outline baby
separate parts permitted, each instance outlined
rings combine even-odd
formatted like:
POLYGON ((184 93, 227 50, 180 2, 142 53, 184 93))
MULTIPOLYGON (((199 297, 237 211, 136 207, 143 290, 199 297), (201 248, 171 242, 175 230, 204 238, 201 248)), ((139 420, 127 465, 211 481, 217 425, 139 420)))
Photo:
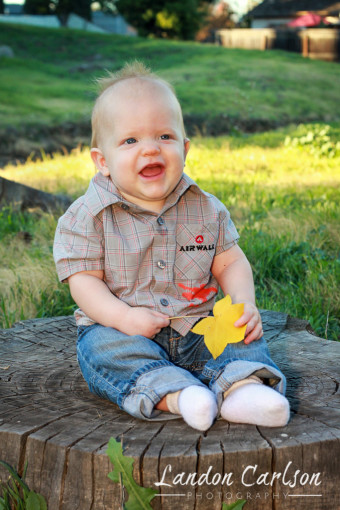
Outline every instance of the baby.
POLYGON ((171 86, 138 62, 126 66, 119 72, 101 81, 102 89, 95 103, 92 116, 92 143, 91 156, 98 171, 84 196, 75 201, 59 221, 54 244, 54 256, 60 281, 69 283, 72 296, 79 308, 75 313, 78 329, 77 353, 79 365, 91 391, 115 403, 132 416, 147 420, 158 420, 181 415, 190 426, 201 431, 207 430, 219 415, 227 421, 276 427, 285 425, 289 418, 289 405, 285 396, 285 377, 271 359, 264 339, 260 315, 256 307, 252 272, 248 261, 237 243, 239 237, 227 209, 218 199, 203 190, 183 172, 190 142, 185 133, 180 105, 171 86), (245 341, 228 345, 217 359, 213 359, 201 336, 190 331, 196 322, 211 313, 219 287, 237 303, 244 303, 244 313, 234 326, 246 326, 245 341))

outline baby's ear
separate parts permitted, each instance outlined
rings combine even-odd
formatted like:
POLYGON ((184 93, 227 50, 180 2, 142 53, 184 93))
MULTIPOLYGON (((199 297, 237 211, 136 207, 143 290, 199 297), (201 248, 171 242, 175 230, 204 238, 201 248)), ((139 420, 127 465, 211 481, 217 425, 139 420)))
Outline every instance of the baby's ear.
POLYGON ((185 139, 184 137, 184 160, 185 160, 189 150, 190 146, 190 139, 186 137, 185 139))
POLYGON ((106 160, 103 154, 100 149, 96 148, 92 148, 90 152, 91 153, 91 157, 98 171, 102 173, 105 176, 109 176, 110 174, 108 167, 106 163, 106 160))

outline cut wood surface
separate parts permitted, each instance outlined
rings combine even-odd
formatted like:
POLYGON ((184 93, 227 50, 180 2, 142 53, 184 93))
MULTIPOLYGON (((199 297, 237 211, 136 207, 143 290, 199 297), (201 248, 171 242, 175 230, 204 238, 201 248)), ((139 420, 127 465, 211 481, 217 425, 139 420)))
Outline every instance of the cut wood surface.
MULTIPOLYGON (((158 422, 146 422, 132 418, 113 404, 90 393, 77 365, 76 354, 76 329, 73 317, 38 319, 20 322, 11 329, 0 331, 0 458, 21 470, 28 460, 27 482, 30 488, 45 495, 49 510, 121 510, 121 488, 106 477, 113 468, 106 453, 110 436, 122 441, 126 455, 134 458, 134 479, 141 485, 159 490, 159 495, 152 500, 152 508, 160 510, 221 510, 223 502, 229 503, 242 499, 248 500, 243 510, 340 510, 339 474, 340 470, 340 412, 339 385, 340 343, 321 339, 307 332, 307 323, 280 313, 262 311, 266 339, 273 358, 287 376, 288 382, 287 395, 290 401, 292 413, 288 427, 270 428, 232 424, 219 419, 207 433, 202 434, 188 427, 181 418, 158 422)), ((2 470, 1 478, 6 480, 7 474, 2 470)))

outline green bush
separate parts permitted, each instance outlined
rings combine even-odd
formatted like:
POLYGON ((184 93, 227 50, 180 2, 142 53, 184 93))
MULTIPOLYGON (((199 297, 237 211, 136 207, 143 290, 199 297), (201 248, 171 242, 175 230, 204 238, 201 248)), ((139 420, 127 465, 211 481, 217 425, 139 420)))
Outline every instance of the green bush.
POLYGON ((309 152, 317 157, 323 157, 334 158, 340 154, 340 142, 332 140, 331 135, 331 126, 316 124, 314 125, 300 125, 298 130, 302 133, 292 138, 287 136, 285 140, 285 145, 287 146, 300 147, 308 150, 309 152))

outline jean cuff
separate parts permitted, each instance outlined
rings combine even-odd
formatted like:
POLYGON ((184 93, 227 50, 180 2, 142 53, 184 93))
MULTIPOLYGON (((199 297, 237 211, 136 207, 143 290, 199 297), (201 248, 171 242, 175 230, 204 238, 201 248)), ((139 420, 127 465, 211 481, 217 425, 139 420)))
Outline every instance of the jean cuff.
POLYGON ((145 420, 167 420, 173 418, 178 418, 178 415, 171 414, 155 409, 155 405, 166 395, 176 392, 193 385, 207 387, 190 373, 180 367, 164 365, 147 371, 138 377, 133 386, 121 403, 121 407, 128 413, 138 418, 145 420))
POLYGON ((260 379, 277 391, 284 395, 286 388, 286 378, 279 369, 265 363, 241 360, 237 360, 227 364, 216 380, 210 383, 210 389, 215 393, 219 408, 222 404, 223 400, 223 394, 230 389, 235 382, 245 379, 252 375, 256 375, 260 379))
POLYGON ((252 375, 247 378, 234 382, 231 387, 223 393, 223 397, 224 399, 232 392, 236 389, 242 386, 246 385, 250 383, 257 384, 263 384, 263 382, 260 378, 255 375, 252 375))

